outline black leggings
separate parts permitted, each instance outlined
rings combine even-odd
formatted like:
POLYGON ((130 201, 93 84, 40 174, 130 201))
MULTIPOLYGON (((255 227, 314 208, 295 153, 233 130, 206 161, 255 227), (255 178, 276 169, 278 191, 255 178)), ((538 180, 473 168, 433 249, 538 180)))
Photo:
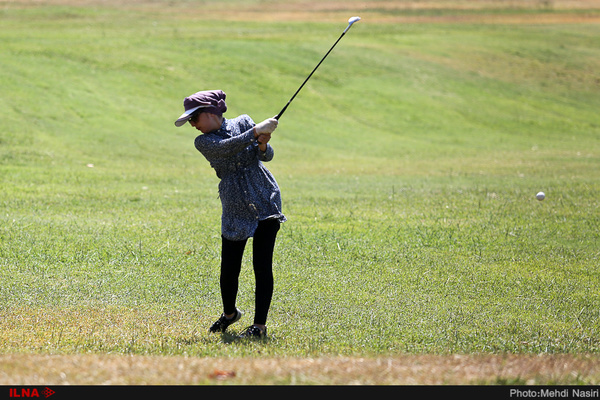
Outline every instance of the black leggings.
MULTIPOLYGON (((260 221, 253 238, 253 265, 256 283, 254 324, 265 325, 271 302, 274 284, 272 268, 273 251, 277 234, 280 228, 280 221, 273 219, 260 221)), ((232 241, 222 237, 222 251, 220 285, 224 314, 234 314, 236 309, 236 301, 238 290, 238 284, 243 255, 247 240, 237 241, 232 241)))

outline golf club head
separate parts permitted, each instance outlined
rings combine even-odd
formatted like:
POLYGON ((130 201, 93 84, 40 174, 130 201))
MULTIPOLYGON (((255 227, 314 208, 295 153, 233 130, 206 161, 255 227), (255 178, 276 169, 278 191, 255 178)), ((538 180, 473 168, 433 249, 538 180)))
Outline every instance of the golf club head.
POLYGON ((360 21, 361 19, 360 17, 356 16, 352 17, 348 20, 349 25, 348 26, 345 30, 344 33, 356 22, 360 21))
POLYGON ((355 17, 352 17, 348 20, 349 24, 352 24, 360 20, 361 20, 361 18, 357 16, 353 16, 355 17))

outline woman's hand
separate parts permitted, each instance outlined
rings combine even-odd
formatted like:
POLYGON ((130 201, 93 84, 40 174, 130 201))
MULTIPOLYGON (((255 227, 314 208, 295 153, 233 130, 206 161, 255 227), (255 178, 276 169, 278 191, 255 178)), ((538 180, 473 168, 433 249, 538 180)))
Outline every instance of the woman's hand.
POLYGON ((257 138, 262 134, 270 134, 277 128, 278 122, 279 121, 274 118, 270 118, 261 122, 254 127, 255 133, 255 137, 257 138))
POLYGON ((265 152, 267 148, 267 144, 269 141, 271 137, 271 134, 269 133, 265 133, 267 134, 260 134, 257 139, 259 149, 264 152, 265 152))
POLYGON ((276 129, 278 124, 278 120, 274 118, 270 118, 261 122, 254 127, 254 135, 257 139, 258 145, 260 150, 264 152, 267 148, 267 144, 271 137, 271 133, 276 129))
POLYGON ((267 144, 271 138, 271 134, 269 133, 263 133, 265 134, 260 134, 257 139, 258 143, 261 144, 267 144))

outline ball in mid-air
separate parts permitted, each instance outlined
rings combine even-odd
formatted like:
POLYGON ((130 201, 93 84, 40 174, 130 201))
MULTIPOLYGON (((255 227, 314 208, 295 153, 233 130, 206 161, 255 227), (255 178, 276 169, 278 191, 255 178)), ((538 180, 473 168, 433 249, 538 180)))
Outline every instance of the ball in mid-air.
POLYGON ((538 192, 536 195, 537 200, 541 201, 545 199, 545 193, 543 192, 538 192))

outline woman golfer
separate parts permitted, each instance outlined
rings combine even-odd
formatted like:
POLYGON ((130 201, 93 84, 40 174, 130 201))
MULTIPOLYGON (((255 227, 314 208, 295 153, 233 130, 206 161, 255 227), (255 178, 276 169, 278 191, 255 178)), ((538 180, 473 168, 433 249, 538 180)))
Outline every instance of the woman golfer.
POLYGON ((248 238, 253 237, 253 265, 256 283, 255 294, 255 314, 253 324, 244 330, 240 337, 266 337, 266 323, 273 292, 273 280, 272 263, 274 246, 280 226, 286 219, 282 212, 280 190, 275 179, 262 163, 273 159, 274 151, 269 142, 272 132, 277 128, 278 120, 271 118, 257 124, 246 114, 233 119, 224 119, 223 114, 227 109, 224 92, 220 90, 198 92, 184 99, 185 112, 176 120, 175 125, 179 127, 188 122, 203 134, 195 138, 195 146, 209 162, 220 180, 219 193, 222 205, 221 227, 222 245, 220 284, 223 307, 223 315, 209 328, 210 332, 223 332, 242 317, 242 312, 235 306, 243 254, 248 238))

